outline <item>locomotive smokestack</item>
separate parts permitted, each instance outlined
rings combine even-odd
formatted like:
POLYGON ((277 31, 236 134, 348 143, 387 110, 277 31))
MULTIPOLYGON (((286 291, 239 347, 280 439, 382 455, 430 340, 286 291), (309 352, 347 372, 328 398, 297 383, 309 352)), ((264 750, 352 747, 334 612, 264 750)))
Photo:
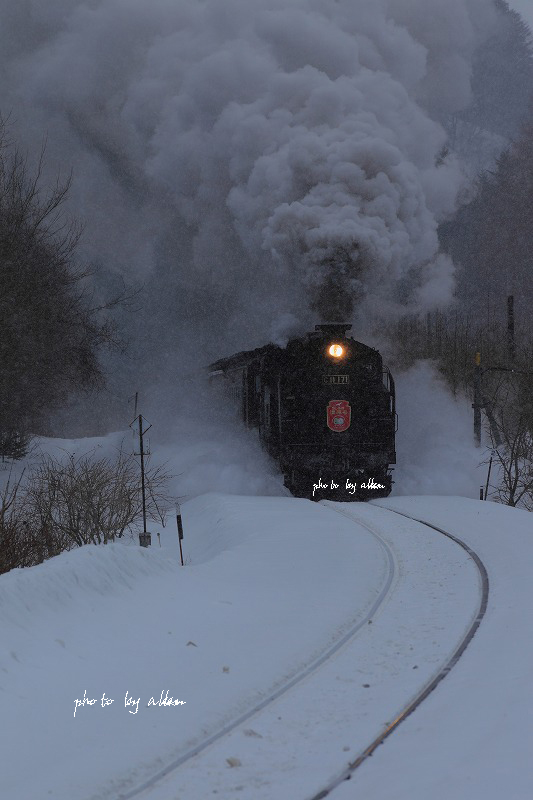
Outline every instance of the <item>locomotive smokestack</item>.
POLYGON ((319 324, 315 325, 315 331, 322 332, 329 336, 345 336, 347 331, 352 329, 352 325, 347 323, 338 323, 329 323, 319 324))
POLYGON ((363 280, 364 271, 370 267, 371 260, 368 256, 364 257, 360 247, 357 243, 353 242, 350 248, 337 246, 330 255, 319 262, 322 278, 319 284, 314 287, 311 293, 311 309, 318 313, 322 319, 341 321, 353 316, 354 309, 362 300, 364 295, 363 280))

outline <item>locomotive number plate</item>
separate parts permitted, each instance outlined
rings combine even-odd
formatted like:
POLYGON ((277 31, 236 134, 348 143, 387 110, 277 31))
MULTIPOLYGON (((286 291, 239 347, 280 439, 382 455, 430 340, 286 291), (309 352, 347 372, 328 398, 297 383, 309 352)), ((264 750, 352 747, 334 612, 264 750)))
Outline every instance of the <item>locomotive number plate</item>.
POLYGON ((345 385, 350 383, 349 375, 323 375, 322 382, 329 385, 334 384, 336 385, 343 384, 345 385))

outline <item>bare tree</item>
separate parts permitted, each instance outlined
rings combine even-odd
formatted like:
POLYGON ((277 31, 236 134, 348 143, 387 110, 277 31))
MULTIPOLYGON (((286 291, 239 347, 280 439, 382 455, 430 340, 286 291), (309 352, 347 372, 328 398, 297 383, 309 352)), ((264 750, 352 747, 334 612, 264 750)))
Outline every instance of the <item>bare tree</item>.
POLYGON ((8 139, 5 125, 0 118, 0 445, 9 455, 12 442, 19 443, 30 432, 35 432, 48 414, 63 403, 69 391, 75 388, 96 388, 104 384, 98 357, 101 346, 115 342, 113 326, 101 316, 102 309, 116 305, 125 295, 92 308, 86 280, 91 272, 76 262, 76 249, 81 232, 79 225, 66 219, 64 206, 71 182, 70 176, 46 193, 42 190, 44 147, 34 173, 30 174, 26 159, 8 139))
MULTIPOLYGON (((71 455, 64 461, 47 455, 30 473, 25 495, 25 504, 33 525, 41 530, 44 536, 49 531, 57 545, 63 550, 89 543, 104 544, 133 531, 142 519, 142 501, 140 487, 139 467, 133 455, 120 451, 115 459, 95 459, 89 455, 78 457, 71 455)), ((161 467, 152 467, 148 464, 145 475, 147 495, 147 515, 153 519, 159 519, 162 509, 164 514, 171 500, 164 490, 169 477, 161 467)))
POLYGON ((531 381, 529 377, 503 376, 497 382, 490 402, 493 425, 487 425, 487 432, 492 444, 492 453, 497 467, 496 474, 499 480, 498 486, 492 487, 491 495, 501 502, 511 506, 519 506, 531 511, 533 507, 533 445, 531 403, 531 387, 527 388, 531 381), (501 443, 495 441, 495 436, 499 436, 501 443))
POLYGON ((19 507, 17 500, 21 479, 13 480, 11 471, 7 482, 0 496, 0 573, 6 572, 17 567, 29 566, 34 563, 30 538, 21 518, 18 513, 19 507))
MULTIPOLYGON (((115 459, 95 459, 91 454, 78 457, 70 455, 63 459, 45 456, 31 468, 24 479, 8 480, 0 499, 0 573, 16 568, 35 565, 62 552, 86 544, 105 544, 141 528, 143 516, 139 467, 133 455, 119 451, 115 459)), ((166 490, 169 476, 162 467, 152 467, 148 462, 145 474, 148 517, 162 522, 172 501, 166 490)))

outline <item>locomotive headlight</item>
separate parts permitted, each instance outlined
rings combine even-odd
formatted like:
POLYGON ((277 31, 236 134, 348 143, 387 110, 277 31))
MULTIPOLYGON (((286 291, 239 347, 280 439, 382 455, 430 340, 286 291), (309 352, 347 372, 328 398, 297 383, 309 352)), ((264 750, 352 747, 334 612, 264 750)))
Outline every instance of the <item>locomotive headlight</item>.
POLYGON ((339 358, 343 355, 344 351, 344 348, 339 344, 335 343, 331 345, 330 346, 328 350, 329 355, 333 357, 334 358, 339 358))

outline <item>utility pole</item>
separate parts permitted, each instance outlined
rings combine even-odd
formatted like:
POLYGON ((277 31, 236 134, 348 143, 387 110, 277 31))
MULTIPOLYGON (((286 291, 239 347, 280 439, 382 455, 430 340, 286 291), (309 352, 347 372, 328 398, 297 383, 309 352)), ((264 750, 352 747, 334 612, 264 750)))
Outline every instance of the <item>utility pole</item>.
POLYGON ((514 363, 516 354, 514 324, 514 295, 509 295, 507 299, 507 334, 508 356, 509 362, 511 365, 514 363))
POLYGON ((481 379, 482 375, 481 360, 481 353, 476 351, 475 358, 474 383, 474 395, 472 407, 474 411, 474 439, 476 448, 481 446, 481 407, 482 403, 481 396, 481 379))
MULTIPOLYGON (((150 454, 144 451, 144 443, 143 438, 146 433, 152 426, 151 424, 143 430, 143 419, 142 414, 139 414, 130 425, 131 428, 138 420, 139 447, 139 451, 141 467, 141 487, 142 499, 143 521, 143 533, 139 535, 139 542, 140 546, 147 547, 151 545, 151 534, 147 532, 146 525, 146 503, 145 480, 145 471, 144 456, 150 454)), ((137 404, 137 395, 136 402, 137 404)))

